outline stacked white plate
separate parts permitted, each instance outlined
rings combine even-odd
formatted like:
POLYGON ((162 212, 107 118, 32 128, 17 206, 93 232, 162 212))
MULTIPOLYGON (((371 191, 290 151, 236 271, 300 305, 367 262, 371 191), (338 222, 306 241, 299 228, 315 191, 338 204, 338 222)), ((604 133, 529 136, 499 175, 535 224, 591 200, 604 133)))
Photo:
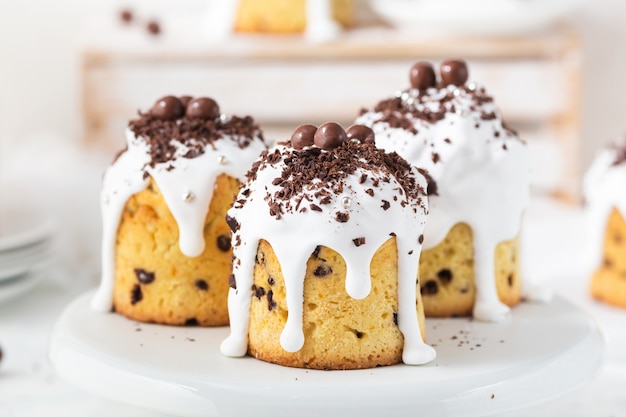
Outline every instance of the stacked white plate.
POLYGON ((44 277, 44 269, 50 262, 52 258, 52 247, 51 243, 52 231, 51 223, 43 215, 18 207, 14 208, 0 207, 0 302, 12 299, 29 291, 44 277))

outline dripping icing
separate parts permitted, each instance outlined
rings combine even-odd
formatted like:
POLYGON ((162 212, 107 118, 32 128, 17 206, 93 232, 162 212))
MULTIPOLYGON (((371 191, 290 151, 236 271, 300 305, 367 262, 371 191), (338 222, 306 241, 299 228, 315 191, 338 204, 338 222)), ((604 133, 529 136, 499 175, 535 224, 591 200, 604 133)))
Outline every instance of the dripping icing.
POLYGON ((479 86, 461 88, 451 85, 440 89, 430 88, 423 92, 411 89, 400 93, 399 99, 408 104, 402 117, 409 119, 410 128, 392 127, 393 119, 385 120, 386 114, 372 110, 361 115, 355 122, 372 127, 376 135, 376 144, 388 152, 395 151, 415 166, 426 169, 437 183, 438 195, 429 197, 430 212, 425 234, 424 249, 429 249, 439 244, 456 223, 466 223, 471 227, 474 239, 477 298, 473 314, 475 318, 488 321, 501 321, 509 316, 510 308, 499 301, 495 285, 494 264, 494 250, 499 243, 515 238, 520 232, 522 216, 529 202, 530 176, 530 157, 527 147, 515 134, 504 126, 498 108, 479 86), (417 117, 411 113, 435 115, 436 120, 417 117), (477 100, 476 94, 483 95, 477 100))
MULTIPOLYGON (((271 194, 279 188, 272 181, 282 176, 283 159, 278 163, 265 165, 257 171, 255 180, 247 183, 247 197, 244 206, 235 205, 228 214, 236 219, 240 227, 233 232, 233 241, 240 240, 240 244, 233 247, 235 258, 241 261, 234 263, 233 270, 238 287, 229 291, 230 336, 221 343, 221 352, 228 356, 244 356, 247 350, 247 339, 255 257, 260 239, 264 239, 272 246, 283 272, 288 310, 287 322, 280 336, 280 344, 286 351, 297 352, 305 342, 302 327, 303 301, 303 287, 307 260, 318 245, 329 247, 342 255, 346 263, 346 293, 356 299, 365 298, 371 290, 370 261, 379 247, 395 232, 398 252, 398 325, 404 337, 403 361, 409 364, 422 364, 434 359, 435 351, 422 340, 415 306, 416 294, 415 278, 419 261, 420 245, 415 237, 422 233, 425 223, 426 201, 409 201, 403 206, 402 201, 408 199, 406 193, 386 210, 382 211, 379 197, 374 198, 365 192, 368 187, 376 188, 375 196, 392 196, 400 185, 393 177, 389 183, 382 180, 383 173, 359 168, 346 178, 342 194, 331 194, 331 200, 321 211, 307 210, 305 214, 295 210, 284 213, 279 220, 271 216, 264 198, 266 191, 271 194), (348 210, 350 218, 347 222, 337 222, 333 213, 348 210), (366 243, 358 246, 352 241, 355 236, 364 237, 366 243), (360 179, 362 174, 368 174, 368 183, 363 184, 360 179), (386 220, 381 222, 381 210, 386 220), (372 185, 376 178, 378 186, 372 185), (347 200, 351 204, 346 208, 347 200)), ((421 187, 426 187, 425 179, 413 168, 413 174, 421 187)), ((278 144, 271 152, 278 150, 283 157, 288 148, 278 144)))
POLYGON ((223 137, 204 149, 204 153, 193 158, 183 157, 190 149, 173 139, 170 143, 176 146, 176 152, 169 161, 150 165, 151 159, 149 146, 141 137, 137 137, 131 130, 127 128, 126 135, 128 147, 106 171, 103 180, 101 199, 103 229, 102 234, 102 273, 100 285, 92 301, 92 308, 97 311, 106 312, 111 311, 113 298, 115 243, 118 226, 127 200, 133 195, 145 189, 149 183, 149 178, 144 176, 145 171, 153 179, 159 188, 168 207, 177 222, 180 236, 179 241, 181 252, 189 257, 195 257, 203 252, 205 244, 203 234, 204 222, 213 193, 215 181, 220 174, 224 173, 242 181, 248 168, 265 148, 264 142, 257 136, 245 149, 240 148, 236 141, 227 136, 223 137), (224 157, 226 161, 238 161, 221 164, 217 163, 219 157, 224 157), (190 200, 183 197, 190 192, 194 197, 190 200))

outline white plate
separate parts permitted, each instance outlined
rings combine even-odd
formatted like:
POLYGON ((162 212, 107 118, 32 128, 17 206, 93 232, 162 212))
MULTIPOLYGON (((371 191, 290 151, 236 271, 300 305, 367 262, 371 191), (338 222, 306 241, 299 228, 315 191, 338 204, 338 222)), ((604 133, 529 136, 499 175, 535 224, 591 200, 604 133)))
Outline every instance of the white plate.
POLYGON ((0 270, 6 267, 17 265, 29 264, 49 255, 51 251, 51 243, 47 240, 43 240, 43 241, 33 244, 25 246, 8 251, 0 251, 0 270))
POLYGON ((547 304, 523 304, 516 308, 510 322, 496 324, 482 323, 466 319, 429 319, 427 332, 429 341, 436 347, 438 358, 431 364, 419 367, 402 365, 355 371, 320 371, 288 368, 262 362, 252 358, 229 358, 219 354, 219 344, 229 332, 227 328, 172 327, 150 324, 140 324, 115 314, 98 314, 89 310, 91 292, 76 299, 64 312, 56 324, 51 340, 50 358, 62 378, 84 389, 105 397, 170 414, 184 416, 279 417, 343 416, 378 417, 383 415, 404 416, 479 416, 512 410, 550 399, 576 388, 591 378, 602 363, 603 342, 598 330, 589 318, 570 303, 558 298, 547 304))
POLYGON ((537 1, 515 0, 370 0, 373 9, 383 17, 405 30, 412 30, 447 35, 491 35, 518 34, 537 30, 545 27, 556 20, 574 11, 580 7, 582 0, 545 0, 537 1))
POLYGON ((32 289, 38 284, 40 283, 45 276, 45 272, 41 269, 34 269, 17 276, 10 280, 0 283, 0 304, 14 299, 26 293, 32 289))
POLYGON ((4 256, 5 253, 0 255, 0 286, 9 280, 14 280, 27 275, 26 273, 32 270, 40 269, 43 265, 47 265, 51 260, 53 256, 53 251, 47 243, 39 244, 24 247, 30 250, 17 250, 10 256, 4 256))
POLYGON ((20 207, 0 207, 0 238, 0 252, 10 250, 42 241, 51 235, 52 229, 51 222, 41 214, 36 213, 20 207))

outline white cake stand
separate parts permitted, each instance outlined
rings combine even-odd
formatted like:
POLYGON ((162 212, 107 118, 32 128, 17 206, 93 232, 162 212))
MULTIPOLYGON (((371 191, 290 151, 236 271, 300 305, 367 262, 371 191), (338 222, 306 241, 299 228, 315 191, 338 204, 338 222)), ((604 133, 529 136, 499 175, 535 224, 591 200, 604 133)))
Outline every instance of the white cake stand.
POLYGON ((85 294, 68 306, 55 326, 51 340, 50 357, 61 377, 86 390, 111 399, 178 416, 271 417, 353 416, 366 417, 395 416, 480 416, 513 410, 554 398, 583 384, 595 374, 602 362, 603 342, 595 324, 576 307, 559 297, 547 304, 523 304, 515 308, 511 321, 497 324, 480 323, 467 319, 429 319, 427 325, 428 341, 436 348, 438 356, 433 363, 423 366, 400 365, 355 371, 320 371, 288 368, 262 362, 252 358, 228 358, 220 354, 219 345, 228 333, 228 328, 172 327, 137 323, 115 314, 97 314, 89 309, 90 294, 85 294))

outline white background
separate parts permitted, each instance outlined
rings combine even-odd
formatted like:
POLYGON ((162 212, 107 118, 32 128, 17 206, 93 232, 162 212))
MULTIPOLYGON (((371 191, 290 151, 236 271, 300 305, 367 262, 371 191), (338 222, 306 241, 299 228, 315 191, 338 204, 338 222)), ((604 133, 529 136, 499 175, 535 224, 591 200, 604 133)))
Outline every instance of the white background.
MULTIPOLYGON (((82 23, 98 16, 115 16, 116 10, 128 3, 140 9, 157 13, 186 6, 197 7, 201 0, 139 0, 117 1, 95 0, 84 1, 78 0, 0 0, 0 144, 10 141, 27 141, 44 133, 48 135, 54 133, 68 141, 79 141, 81 129, 78 83, 79 67, 77 49, 82 23)), ((623 49, 626 42, 626 2, 619 0, 587 0, 572 19, 582 36, 584 47, 584 73, 582 99, 585 149, 584 164, 588 165, 595 149, 605 143, 621 139, 626 133, 626 56, 623 49)))

